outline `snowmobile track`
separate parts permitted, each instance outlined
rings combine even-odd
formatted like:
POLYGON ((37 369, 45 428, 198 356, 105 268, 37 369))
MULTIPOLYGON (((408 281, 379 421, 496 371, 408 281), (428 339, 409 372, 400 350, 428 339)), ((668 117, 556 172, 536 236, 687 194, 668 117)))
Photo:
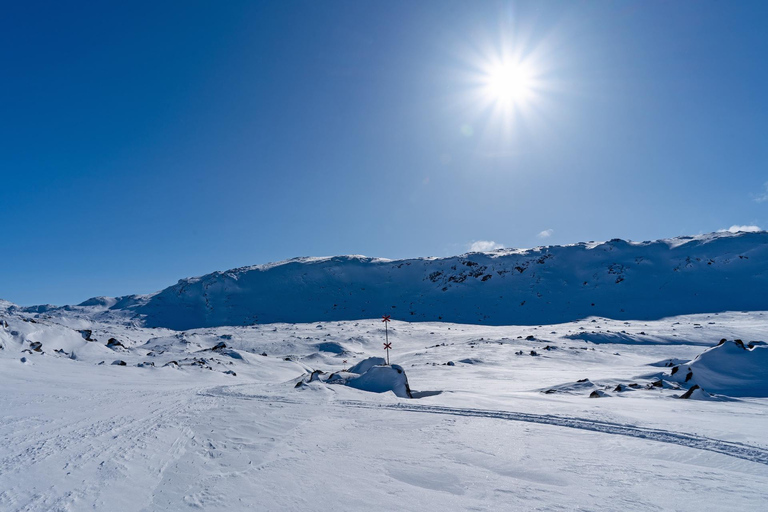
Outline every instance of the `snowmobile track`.
POLYGON ((501 411, 402 404, 371 404, 363 402, 342 402, 347 406, 365 408, 384 408, 411 412, 452 415, 456 416, 488 418, 550 425, 632 437, 673 444, 722 454, 757 463, 768 465, 768 450, 747 444, 725 441, 687 433, 662 430, 625 424, 605 422, 583 418, 501 411))
MULTIPOLYGON (((390 404, 380 404, 362 401, 339 400, 328 403, 336 406, 369 409, 386 409, 407 412, 450 415, 454 416, 486 418, 549 425, 631 437, 672 444, 721 454, 761 464, 768 465, 768 449, 746 444, 715 439, 688 433, 663 430, 618 423, 604 422, 597 420, 574 417, 535 414, 519 412, 463 408, 402 403, 390 404)), ((221 393, 220 390, 201 393, 210 396, 224 396, 268 402, 294 404, 301 404, 305 402, 281 397, 274 397, 262 395, 243 395, 231 392, 221 393)))

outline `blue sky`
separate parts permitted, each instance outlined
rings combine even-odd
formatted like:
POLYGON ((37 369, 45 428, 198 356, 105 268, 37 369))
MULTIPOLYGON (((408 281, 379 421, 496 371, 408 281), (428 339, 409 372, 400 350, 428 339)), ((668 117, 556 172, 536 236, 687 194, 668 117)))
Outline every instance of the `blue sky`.
POLYGON ((713 231, 735 225, 768 226, 768 84, 767 2, 510 2, 430 1, 352 2, 177 2, 9 3, 0 19, 0 114, 0 229, 0 297, 19 303, 76 303, 92 296, 153 292, 189 275, 306 255, 362 254, 392 258, 459 254, 478 241, 521 247, 615 238, 642 240, 713 231), (525 94, 502 99, 487 92, 496 69, 509 63, 526 71, 525 94))

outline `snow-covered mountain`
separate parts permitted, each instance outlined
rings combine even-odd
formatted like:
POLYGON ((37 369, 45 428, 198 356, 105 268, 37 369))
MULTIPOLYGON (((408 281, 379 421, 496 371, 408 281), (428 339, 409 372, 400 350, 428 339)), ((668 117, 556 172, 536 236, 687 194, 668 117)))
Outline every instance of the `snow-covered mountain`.
POLYGON ((78 306, 22 308, 0 300, 0 439, 0 510, 213 510, 393 509, 420 511, 466 509, 713 510, 764 510, 768 499, 768 449, 765 445, 765 419, 768 412, 768 364, 765 251, 768 233, 709 235, 643 243, 617 242, 468 254, 452 258, 391 261, 357 257, 303 259, 189 278, 154 295, 91 299, 78 306), (537 319, 580 317, 577 322, 529 324, 537 319), (386 332, 379 316, 384 310, 394 314, 386 332), (277 320, 313 319, 311 323, 266 323, 277 320), (665 317, 680 309, 705 313, 665 317), (391 354, 384 351, 383 341, 392 342, 391 354), (612 319, 607 316, 666 318, 612 319))
MULTIPOLYGON (((767 310, 768 302, 768 232, 734 233, 727 232, 636 243, 617 239, 602 243, 594 242, 520 250, 504 249, 486 253, 470 253, 455 257, 389 260, 355 256, 320 258, 299 258, 277 263, 240 268, 183 280, 153 295, 91 299, 77 306, 64 306, 68 314, 77 313, 97 318, 124 317, 149 327, 165 327, 179 330, 226 325, 249 325, 257 323, 353 320, 391 314, 396 319, 411 321, 439 321, 494 325, 559 323, 595 315, 619 319, 652 319, 673 315, 734 310, 767 310)), ((41 313, 63 310, 50 306, 34 306, 26 311, 41 313)))

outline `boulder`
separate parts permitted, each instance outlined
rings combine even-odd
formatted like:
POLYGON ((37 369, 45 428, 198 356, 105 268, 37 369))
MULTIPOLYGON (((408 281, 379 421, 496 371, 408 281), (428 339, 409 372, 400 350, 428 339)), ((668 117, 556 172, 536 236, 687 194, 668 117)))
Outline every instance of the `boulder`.
POLYGON ((118 348, 125 348, 125 346, 119 341, 115 338, 110 338, 106 346, 109 348, 114 350, 118 348))

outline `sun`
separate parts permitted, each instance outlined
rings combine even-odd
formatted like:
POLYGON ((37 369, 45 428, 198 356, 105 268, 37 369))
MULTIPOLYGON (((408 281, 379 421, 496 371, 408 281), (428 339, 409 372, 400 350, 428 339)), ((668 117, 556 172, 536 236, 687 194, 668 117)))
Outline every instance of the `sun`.
POLYGON ((501 62, 487 69, 484 79, 485 93, 488 99, 506 106, 525 104, 531 98, 534 87, 534 75, 530 67, 523 63, 515 62, 501 62))
POLYGON ((533 45, 529 44, 532 37, 518 34, 506 33, 498 37, 488 37, 469 41, 457 56, 458 60, 455 74, 457 86, 451 98, 462 118, 460 125, 461 133, 468 138, 485 139, 490 144, 504 144, 507 149, 513 139, 526 136, 553 119, 554 93, 561 90, 562 85, 557 83, 551 47, 551 43, 541 40, 533 45))

